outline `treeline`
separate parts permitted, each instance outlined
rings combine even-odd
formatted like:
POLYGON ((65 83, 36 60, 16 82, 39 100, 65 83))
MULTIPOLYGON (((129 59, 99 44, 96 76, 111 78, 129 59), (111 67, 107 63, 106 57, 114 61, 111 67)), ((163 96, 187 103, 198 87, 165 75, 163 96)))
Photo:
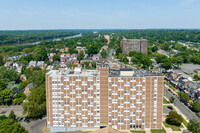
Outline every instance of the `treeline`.
POLYGON ((72 30, 74 31, 70 30, 28 30, 26 31, 0 31, 0 45, 15 44, 22 44, 32 42, 38 41, 51 39, 60 38, 77 34, 78 34, 82 31, 72 30))
POLYGON ((117 34, 120 38, 123 36, 126 38, 131 39, 138 39, 142 37, 149 40, 148 41, 149 43, 153 43, 157 42, 160 43, 164 43, 164 42, 173 40, 174 41, 185 41, 196 42, 200 42, 200 30, 179 30, 171 29, 173 30, 167 29, 157 29, 159 30, 154 29, 150 29, 148 30, 116 30, 100 31, 100 33, 105 34, 109 34, 113 33, 117 34))

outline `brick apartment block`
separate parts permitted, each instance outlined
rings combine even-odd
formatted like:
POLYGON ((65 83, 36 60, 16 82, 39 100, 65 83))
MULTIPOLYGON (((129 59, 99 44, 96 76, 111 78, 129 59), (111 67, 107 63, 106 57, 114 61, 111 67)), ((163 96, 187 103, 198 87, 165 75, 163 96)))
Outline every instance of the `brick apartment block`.
POLYGON ((123 54, 124 53, 129 53, 131 51, 141 52, 147 54, 147 49, 148 45, 147 44, 147 40, 142 38, 140 39, 126 39, 124 38, 121 42, 121 46, 123 54))
POLYGON ((46 87, 47 109, 47 123, 50 128, 51 132, 59 132, 80 130, 97 129, 101 127, 111 127, 118 130, 142 130, 146 128, 157 129, 162 129, 162 114, 163 92, 163 76, 147 71, 134 71, 131 69, 125 69, 113 70, 109 68, 111 64, 102 62, 104 63, 97 63, 97 70, 83 70, 80 68, 75 68, 73 71, 67 68, 58 70, 51 70, 46 75, 46 87))

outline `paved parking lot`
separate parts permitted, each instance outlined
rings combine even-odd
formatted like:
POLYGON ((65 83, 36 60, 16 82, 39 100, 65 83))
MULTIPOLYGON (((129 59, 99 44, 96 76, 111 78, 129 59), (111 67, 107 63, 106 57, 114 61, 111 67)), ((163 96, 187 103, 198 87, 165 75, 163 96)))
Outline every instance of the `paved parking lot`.
POLYGON ((182 64, 180 67, 182 71, 189 73, 195 73, 194 70, 196 69, 200 69, 200 65, 196 64, 182 64))
POLYGON ((45 125, 46 127, 46 119, 47 121, 46 116, 45 118, 32 121, 30 123, 22 122, 21 123, 22 126, 30 132, 28 133, 43 133, 42 130, 44 127, 45 125))
POLYGON ((21 105, 14 105, 12 106, 0 106, 0 115, 4 115, 8 116, 9 115, 11 110, 13 110, 17 117, 18 115, 18 117, 23 115, 22 114, 23 109, 21 105))

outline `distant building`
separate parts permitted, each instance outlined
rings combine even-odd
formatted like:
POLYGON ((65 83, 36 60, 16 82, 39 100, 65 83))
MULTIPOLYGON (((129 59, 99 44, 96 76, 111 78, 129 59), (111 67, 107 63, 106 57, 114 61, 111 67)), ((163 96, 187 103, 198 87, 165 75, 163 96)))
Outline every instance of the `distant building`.
POLYGON ((140 39, 126 39, 124 38, 121 42, 121 46, 123 53, 129 53, 131 51, 141 52, 147 54, 147 40, 142 38, 140 39))

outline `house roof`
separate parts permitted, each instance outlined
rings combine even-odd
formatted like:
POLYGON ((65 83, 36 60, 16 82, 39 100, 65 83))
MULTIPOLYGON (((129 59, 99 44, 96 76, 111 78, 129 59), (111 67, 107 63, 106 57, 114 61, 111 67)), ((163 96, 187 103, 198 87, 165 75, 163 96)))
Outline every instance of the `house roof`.
POLYGON ((34 87, 33 84, 34 83, 32 83, 28 84, 25 88, 32 89, 34 87))

